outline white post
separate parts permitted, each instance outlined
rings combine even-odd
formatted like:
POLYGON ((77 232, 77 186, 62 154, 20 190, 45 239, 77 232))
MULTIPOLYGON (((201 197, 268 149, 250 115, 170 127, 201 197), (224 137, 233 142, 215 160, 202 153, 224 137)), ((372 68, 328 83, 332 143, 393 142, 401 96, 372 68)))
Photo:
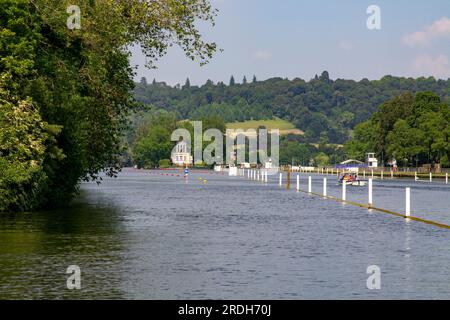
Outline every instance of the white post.
POLYGON ((327 178, 324 178, 323 181, 323 196, 326 197, 327 195, 327 178))
POLYGON ((391 175, 391 179, 393 179, 393 170, 390 171, 391 175))
POLYGON ((374 177, 374 171, 372 168, 371 173, 372 180, 374 177))
POLYGON ((373 203, 373 179, 370 178, 369 180, 368 195, 368 203, 369 207, 372 207, 373 203))
POLYGON ((347 181, 343 180, 342 187, 342 200, 346 201, 346 182, 347 181))
POLYGON ((384 170, 382 170, 381 173, 381 180, 385 179, 384 178, 384 170))
POLYGON ((265 180, 266 184, 268 181, 268 173, 266 169, 265 180))
POLYGON ((261 180, 260 179, 260 171, 258 170, 256 174, 257 177, 256 178, 257 181, 261 180))
POLYGON ((415 181, 418 181, 417 171, 416 173, 415 171, 415 181))
POLYGON ((411 191, 410 193, 411 189, 410 188, 406 188, 406 216, 408 216, 408 218, 411 214, 411 206, 410 202, 411 200, 411 195, 410 197, 411 191))
POLYGON ((430 182, 434 181, 433 180, 433 177, 431 171, 430 173, 430 182))
POLYGON ((446 173, 446 184, 448 184, 448 173, 446 173))
POLYGON ((299 178, 300 178, 298 174, 297 175, 296 180, 297 178, 296 183, 296 190, 299 191, 300 191, 300 183, 299 178))
POLYGON ((279 186, 282 186, 282 173, 280 173, 279 176, 279 186))
POLYGON ((311 193, 312 191, 312 180, 311 176, 309 176, 308 181, 308 192, 311 193))
POLYGON ((365 180, 366 176, 366 171, 364 169, 363 173, 363 177, 365 180))

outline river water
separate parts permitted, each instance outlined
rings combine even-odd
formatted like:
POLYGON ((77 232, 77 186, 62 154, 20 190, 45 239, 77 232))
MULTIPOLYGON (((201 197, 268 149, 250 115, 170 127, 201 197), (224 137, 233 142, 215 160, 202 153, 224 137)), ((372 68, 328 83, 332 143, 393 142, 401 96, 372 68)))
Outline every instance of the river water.
MULTIPOLYGON (((267 185, 239 177, 230 177, 208 173, 191 173, 187 184, 182 177, 126 169, 115 179, 105 178, 102 184, 82 183, 80 195, 68 208, 52 211, 0 216, 0 299, 286 299, 446 299, 450 298, 450 230, 440 228, 337 202, 278 187, 278 176, 270 177, 267 185), (66 268, 75 264, 81 268, 81 290, 68 290, 66 268), (366 285, 368 266, 377 265, 381 271, 381 290, 369 290, 366 285)), ((450 187, 439 182, 430 183, 401 180, 374 181, 374 198, 375 206, 402 212, 404 208, 404 187, 412 187, 412 215, 450 224, 450 187)), ((367 189, 348 187, 348 200, 367 203, 367 189)), ((339 196, 340 188, 333 177, 328 176, 328 194, 339 196)), ((323 176, 313 175, 313 191, 321 192, 323 176)), ((308 175, 301 175, 301 188, 305 189, 308 175)))

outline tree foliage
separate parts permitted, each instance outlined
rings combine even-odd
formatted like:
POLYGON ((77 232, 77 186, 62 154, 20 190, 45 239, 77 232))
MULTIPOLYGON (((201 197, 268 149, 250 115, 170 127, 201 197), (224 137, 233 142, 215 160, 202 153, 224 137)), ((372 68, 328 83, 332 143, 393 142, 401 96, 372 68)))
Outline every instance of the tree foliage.
POLYGON ((449 165, 450 153, 450 108, 447 103, 442 103, 438 95, 431 92, 418 92, 417 94, 407 93, 394 98, 382 104, 377 112, 367 121, 356 126, 354 132, 354 138, 345 145, 346 151, 349 156, 363 160, 366 152, 376 152, 379 157, 383 157, 384 160, 395 159, 404 165, 410 165, 430 163, 440 163, 444 165, 449 165))
POLYGON ((76 191, 79 179, 97 179, 99 171, 105 170, 108 175, 114 176, 121 167, 121 156, 124 151, 123 135, 128 123, 128 113, 135 105, 131 92, 133 88, 133 72, 129 64, 129 45, 140 45, 150 67, 154 67, 158 59, 173 45, 179 45, 190 59, 198 58, 201 64, 206 63, 216 49, 216 44, 203 41, 196 26, 198 20, 214 23, 216 13, 207 0, 174 1, 104 0, 87 0, 77 1, 81 11, 81 29, 70 30, 65 24, 68 17, 66 10, 73 2, 66 0, 5 0, 0 2, 0 83, 1 163, 3 176, 0 185, 0 210, 12 210, 31 209, 41 205, 54 206, 67 203, 76 191), (15 150, 14 142, 18 139, 24 139, 24 143, 30 142, 28 149, 15 150))
MULTIPOLYGON (((387 76, 375 81, 365 79, 358 81, 338 79, 333 81, 327 71, 309 81, 296 78, 292 80, 274 78, 263 81, 257 81, 255 76, 252 82, 237 84, 232 76, 228 86, 221 82, 214 84, 209 80, 206 84, 199 86, 189 85, 180 90, 178 86, 170 86, 161 81, 147 86, 137 84, 134 92, 136 99, 143 103, 176 113, 179 119, 189 119, 218 114, 228 122, 237 121, 270 119, 274 116, 293 122, 297 128, 303 130, 309 142, 318 142, 324 131, 331 143, 344 143, 350 138, 352 129, 361 122, 368 120, 381 104, 406 92, 412 92, 407 96, 401 96, 397 99, 412 99, 413 93, 424 91, 432 91, 444 100, 450 97, 450 81, 436 80, 432 78, 400 78, 387 76)), ((386 126, 385 131, 391 130, 394 124, 389 121, 382 121, 386 126)), ((385 109, 386 113, 380 112, 387 118, 391 117, 391 109, 385 109)), ((410 105, 399 100, 390 104, 410 105)))

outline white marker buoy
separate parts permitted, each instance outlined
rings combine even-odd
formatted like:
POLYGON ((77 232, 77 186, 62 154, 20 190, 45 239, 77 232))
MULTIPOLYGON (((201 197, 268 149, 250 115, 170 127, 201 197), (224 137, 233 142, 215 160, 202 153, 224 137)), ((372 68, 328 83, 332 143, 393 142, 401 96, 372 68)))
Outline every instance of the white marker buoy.
POLYGON ((342 200, 345 201, 346 201, 346 182, 347 181, 343 180, 342 185, 342 200))
POLYGON ((405 213, 408 218, 411 214, 411 203, 410 205, 411 197, 411 190, 410 188, 406 188, 406 201, 405 206, 406 208, 405 213))
POLYGON ((326 197, 327 195, 327 178, 324 178, 323 181, 323 196, 326 197))
POLYGON ((312 178, 310 175, 308 178, 308 192, 311 193, 312 191, 312 178))
POLYGON ((282 186, 282 173, 280 173, 279 176, 279 186, 282 186))
POLYGON ((434 181, 433 180, 433 177, 431 171, 430 173, 430 182, 434 181))
POLYGON ((297 178, 296 182, 297 186, 296 184, 296 190, 299 191, 300 191, 300 186, 299 175, 297 174, 296 180, 297 178))
POLYGON ((372 207, 373 203, 373 195, 372 191, 373 185, 373 179, 370 178, 369 180, 368 187, 368 203, 369 207, 372 207))
POLYGON ((447 185, 448 183, 448 173, 446 173, 446 178, 445 179, 447 185))

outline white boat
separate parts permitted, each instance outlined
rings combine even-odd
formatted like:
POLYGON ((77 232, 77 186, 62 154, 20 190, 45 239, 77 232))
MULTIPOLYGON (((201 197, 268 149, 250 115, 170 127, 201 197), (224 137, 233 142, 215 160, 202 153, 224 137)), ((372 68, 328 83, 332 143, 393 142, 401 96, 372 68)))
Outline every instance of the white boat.
POLYGON ((347 185, 356 186, 360 187, 365 186, 367 185, 367 181, 361 180, 355 180, 357 181, 347 182, 347 185))
POLYGON ((344 180, 346 181, 346 185, 349 186, 351 186, 362 187, 367 185, 367 182, 368 181, 359 179, 358 175, 354 173, 350 172, 345 173, 341 174, 340 173, 338 180, 339 184, 342 184, 344 180))

